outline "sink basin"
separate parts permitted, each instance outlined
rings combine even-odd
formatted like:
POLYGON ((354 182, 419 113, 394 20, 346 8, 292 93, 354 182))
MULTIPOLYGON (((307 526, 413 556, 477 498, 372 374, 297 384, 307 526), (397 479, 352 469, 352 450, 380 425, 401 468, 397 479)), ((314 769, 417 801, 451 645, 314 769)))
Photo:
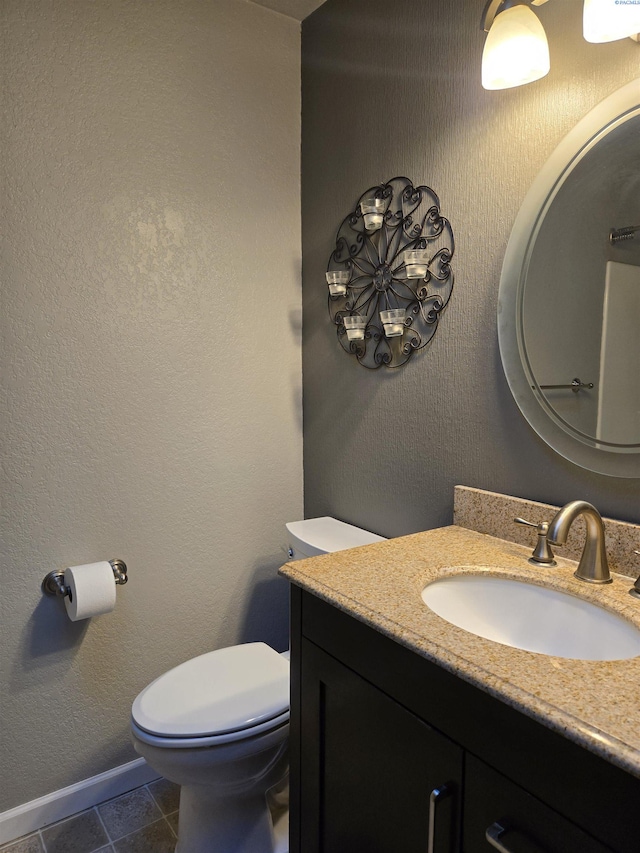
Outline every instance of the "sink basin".
POLYGON ((435 580, 422 590, 422 599, 431 610, 450 623, 474 634, 511 647, 558 657, 588 660, 615 660, 632 658, 640 655, 640 630, 628 621, 607 610, 571 594, 515 580, 488 575, 462 574, 435 580))

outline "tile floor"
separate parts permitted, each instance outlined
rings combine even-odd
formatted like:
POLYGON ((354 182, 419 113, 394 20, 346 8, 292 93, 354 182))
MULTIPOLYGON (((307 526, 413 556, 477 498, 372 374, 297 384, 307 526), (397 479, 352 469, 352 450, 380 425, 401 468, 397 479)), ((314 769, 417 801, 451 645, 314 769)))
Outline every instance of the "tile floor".
POLYGON ((0 847, 0 853, 99 853, 174 853, 177 835, 179 796, 180 787, 164 779, 160 779, 59 822, 0 847))

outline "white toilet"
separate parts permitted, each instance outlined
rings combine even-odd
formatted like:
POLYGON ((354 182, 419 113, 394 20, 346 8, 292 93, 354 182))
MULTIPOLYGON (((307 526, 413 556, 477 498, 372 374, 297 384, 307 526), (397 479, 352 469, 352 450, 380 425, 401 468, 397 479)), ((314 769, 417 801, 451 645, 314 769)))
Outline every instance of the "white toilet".
MULTIPOLYGON (((178 845, 175 853, 288 853, 288 813, 283 808, 275 824, 266 797, 267 791, 285 782, 288 770, 289 670, 288 653, 280 654, 264 643, 250 643, 212 651, 185 662, 156 679, 139 694, 133 703, 131 725, 134 748, 156 772, 181 786, 178 845)), ((297 559, 382 541, 381 537, 326 516, 287 524, 289 559, 297 559)))

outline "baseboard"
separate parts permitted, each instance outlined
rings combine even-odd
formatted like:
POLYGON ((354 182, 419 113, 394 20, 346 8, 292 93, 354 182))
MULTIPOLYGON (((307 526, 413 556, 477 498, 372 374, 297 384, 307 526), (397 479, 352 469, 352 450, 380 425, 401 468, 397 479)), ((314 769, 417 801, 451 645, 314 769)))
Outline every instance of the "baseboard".
POLYGON ((158 774, 152 770, 143 758, 140 758, 34 800, 0 814, 0 844, 6 843, 55 822, 94 806, 158 778, 158 774))

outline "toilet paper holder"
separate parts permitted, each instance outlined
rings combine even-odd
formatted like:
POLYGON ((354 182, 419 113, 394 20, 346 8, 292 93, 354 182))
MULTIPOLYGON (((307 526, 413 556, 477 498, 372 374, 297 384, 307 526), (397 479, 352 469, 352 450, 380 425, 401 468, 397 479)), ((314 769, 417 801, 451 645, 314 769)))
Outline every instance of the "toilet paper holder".
MULTIPOLYGON (((53 596, 59 595, 64 597, 69 595, 69 587, 64 584, 64 570, 53 570, 46 575, 42 582, 41 587, 43 592, 48 595, 53 596)), ((112 568, 116 585, 124 585, 128 582, 127 568, 126 564, 121 559, 114 559, 108 561, 112 568)))

